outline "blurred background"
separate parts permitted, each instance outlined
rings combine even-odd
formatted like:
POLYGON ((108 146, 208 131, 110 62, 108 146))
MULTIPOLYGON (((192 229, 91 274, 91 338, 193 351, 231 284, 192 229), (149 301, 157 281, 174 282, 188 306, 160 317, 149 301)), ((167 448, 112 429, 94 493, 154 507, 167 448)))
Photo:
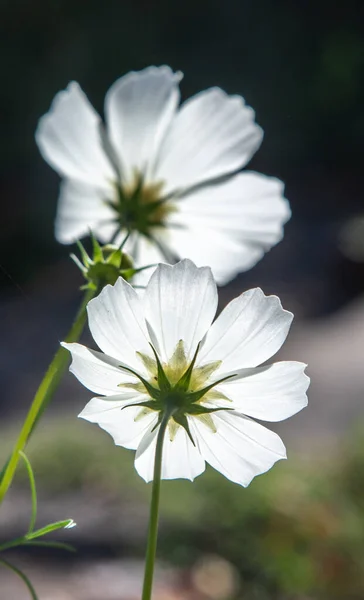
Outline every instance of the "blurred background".
MULTIPOLYGON (((312 380, 309 409, 275 428, 284 437, 290 458, 244 490, 209 470, 193 484, 181 481, 164 483, 156 598, 273 600, 360 599, 364 597, 364 357, 364 140, 364 3, 358 2, 243 0, 169 2, 138 0, 52 0, 2 0, 0 26, 0 192, 1 210, 0 233, 1 337, 0 458, 5 461, 27 408, 50 359, 67 330, 80 298, 81 276, 69 258, 71 248, 57 244, 52 233, 60 179, 38 154, 33 136, 39 117, 47 111, 55 94, 76 79, 102 115, 104 95, 113 81, 124 73, 153 64, 166 64, 185 73, 181 86, 183 99, 212 85, 244 96, 265 132, 265 140, 248 168, 283 179, 293 215, 286 227, 284 240, 254 268, 221 290, 221 306, 238 293, 256 285, 281 297, 284 306, 297 316, 288 342, 279 357, 307 362, 312 380)), ((136 600, 140 593, 150 490, 133 472, 133 453, 116 447, 106 433, 75 418, 90 396, 68 373, 27 452, 36 472, 39 500, 39 525, 71 516, 79 525, 58 538, 76 545, 77 553, 71 556, 59 551, 7 553, 33 580, 41 600, 136 600)), ((21 468, 0 513, 1 540, 24 534, 29 516, 29 494, 25 472, 21 468)), ((0 599, 21 600, 28 597, 22 582, 2 568, 0 599)))

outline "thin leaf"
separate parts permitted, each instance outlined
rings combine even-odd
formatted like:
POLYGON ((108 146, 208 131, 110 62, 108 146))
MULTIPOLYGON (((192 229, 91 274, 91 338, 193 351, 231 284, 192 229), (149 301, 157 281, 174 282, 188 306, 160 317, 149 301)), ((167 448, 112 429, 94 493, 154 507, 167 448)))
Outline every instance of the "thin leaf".
POLYGON ((33 469, 32 470, 31 464, 24 452, 20 451, 19 454, 22 458, 25 464, 28 474, 31 492, 31 498, 32 508, 31 517, 28 529, 28 533, 27 536, 33 532, 35 525, 37 514, 37 498, 36 487, 33 469))
POLYGON ((31 546, 46 547, 58 549, 61 549, 72 552, 76 552, 76 550, 72 545, 65 543, 61 542, 35 541, 27 541, 22 545, 31 546))
POLYGON ((44 527, 32 532, 31 534, 27 536, 27 540, 32 540, 32 539, 40 537, 49 533, 60 529, 69 527, 73 523, 72 519, 69 519, 65 520, 52 523, 44 527))
POLYGON ((1 471, 0 476, 0 485, 2 481, 10 459, 8 459, 4 465, 1 471))
POLYGON ((26 538, 25 536, 21 536, 9 542, 6 542, 0 546, 0 552, 4 551, 8 549, 22 545, 26 542, 26 538))

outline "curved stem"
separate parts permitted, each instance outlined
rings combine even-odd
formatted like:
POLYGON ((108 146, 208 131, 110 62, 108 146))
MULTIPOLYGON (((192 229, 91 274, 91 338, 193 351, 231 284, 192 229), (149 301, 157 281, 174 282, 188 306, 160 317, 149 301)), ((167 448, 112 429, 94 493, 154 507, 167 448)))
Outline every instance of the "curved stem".
POLYGON ((2 564, 11 570, 21 578, 26 586, 29 592, 32 599, 33 600, 38 600, 38 598, 34 589, 31 583, 28 578, 21 570, 16 567, 11 563, 3 558, 0 559, 0 564, 2 564))
MULTIPOLYGON (((58 386, 70 360, 69 353, 65 348, 59 347, 35 395, 10 458, 6 466, 1 475, 0 494, 0 504, 4 498, 11 483, 20 457, 20 453, 24 448, 40 417, 46 408, 58 386)), ((65 339, 68 342, 73 342, 78 340, 82 332, 86 319, 86 307, 88 302, 96 295, 97 291, 88 289, 85 294, 75 319, 71 328, 65 339)))
POLYGON ((9 542, 5 542, 4 544, 0 545, 0 552, 16 547, 25 543, 26 543, 27 539, 24 535, 20 537, 16 538, 9 542))
POLYGON ((31 503, 32 507, 31 516, 30 522, 28 528, 28 534, 31 534, 33 531, 36 523, 37 511, 37 496, 35 480, 34 474, 29 460, 23 451, 19 451, 20 456, 22 457, 26 467, 28 474, 31 493, 31 503))
POLYGON ((154 471, 149 523, 148 536, 146 555, 146 559, 142 597, 142 600, 150 600, 152 591, 155 558, 156 552, 158 531, 160 491, 162 464, 163 445, 166 428, 171 414, 166 413, 161 422, 157 438, 154 465, 154 471))

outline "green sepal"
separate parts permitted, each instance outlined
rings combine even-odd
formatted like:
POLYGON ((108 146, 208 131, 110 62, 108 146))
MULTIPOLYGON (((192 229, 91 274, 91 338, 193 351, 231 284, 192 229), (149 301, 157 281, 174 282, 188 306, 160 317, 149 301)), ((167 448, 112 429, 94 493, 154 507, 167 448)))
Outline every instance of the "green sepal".
POLYGON ((123 249, 131 234, 131 232, 129 229, 128 232, 124 239, 123 240, 119 248, 121 252, 122 250, 123 252, 123 249))
POLYGON ((120 247, 109 244, 101 246, 91 229, 89 233, 92 244, 92 257, 89 256, 81 242, 77 240, 77 245, 79 249, 82 261, 72 253, 71 258, 80 270, 87 283, 82 286, 81 289, 101 290, 105 285, 109 284, 114 285, 118 278, 121 277, 127 281, 138 271, 133 268, 133 262, 130 256, 121 251, 127 237, 123 241, 120 247))
POLYGON ((77 245, 79 250, 85 267, 88 267, 92 262, 91 258, 88 255, 84 247, 80 241, 78 239, 76 243, 77 245))
POLYGON ((173 414, 173 417, 174 421, 184 428, 191 441, 194 446, 196 445, 191 433, 186 415, 182 413, 175 413, 177 414, 173 414))
POLYGON ((70 256, 71 260, 73 260, 76 265, 81 271, 84 275, 87 271, 87 267, 84 266, 84 265, 75 254, 71 253, 70 256))
POLYGON ((91 230, 89 230, 89 234, 92 242, 93 252, 93 258, 94 262, 103 262, 104 258, 102 250, 100 245, 98 241, 91 230))
POLYGON ((178 381, 175 386, 178 389, 186 392, 188 390, 190 383, 193 370, 196 361, 200 346, 200 342, 199 342, 192 360, 189 366, 185 372, 178 381))
MULTIPOLYGON (((134 275, 143 271, 147 269, 153 268, 157 266, 156 262, 155 264, 150 264, 143 267, 137 268, 128 268, 120 269, 120 275, 127 281, 129 281, 134 275)), ((122 255, 125 257, 125 254, 122 255)))
POLYGON ((216 412, 223 410, 225 411, 228 410, 230 411, 235 409, 223 407, 213 408, 208 408, 203 406, 199 404, 192 404, 189 408, 188 406, 187 412, 189 415, 196 416, 213 413, 216 412))
POLYGON ((190 392, 188 395, 189 401, 192 403, 197 402, 210 390, 222 382, 232 378, 236 376, 236 374, 232 374, 221 379, 200 390, 198 390, 195 392, 190 392))
POLYGON ((122 260, 122 254, 123 254, 120 248, 118 248, 113 251, 110 254, 106 259, 106 263, 111 265, 117 268, 120 268, 122 260))
POLYGON ((82 291, 90 289, 93 290, 97 290, 97 285, 91 282, 90 282, 88 283, 83 285, 78 288, 82 291))
POLYGON ((163 406, 161 403, 155 400, 151 400, 153 401, 148 401, 136 403, 131 403, 122 407, 121 406, 121 410, 132 407, 143 407, 157 412, 162 410, 163 406))
POLYGON ((138 199, 142 190, 144 183, 144 177, 141 173, 137 180, 137 184, 132 195, 133 200, 134 199, 138 199))
POLYGON ((151 432, 154 432, 162 422, 164 415, 161 411, 158 416, 158 418, 157 422, 152 429, 151 432))
POLYGON ((157 353, 152 344, 150 344, 151 347, 155 357, 157 365, 157 376, 159 388, 162 392, 167 392, 171 390, 171 385, 164 371, 164 370, 157 353))
POLYGON ((123 365, 119 365, 120 368, 131 373, 141 381, 141 382, 145 387, 150 396, 156 400, 160 400, 161 394, 160 390, 151 385, 151 384, 135 371, 132 369, 123 365))

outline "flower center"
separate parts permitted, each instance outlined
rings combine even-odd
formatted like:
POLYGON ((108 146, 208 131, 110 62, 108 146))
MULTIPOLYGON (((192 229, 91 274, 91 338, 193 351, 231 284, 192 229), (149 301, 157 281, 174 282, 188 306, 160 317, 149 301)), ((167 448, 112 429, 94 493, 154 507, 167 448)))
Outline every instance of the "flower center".
POLYGON ((184 427, 192 440, 188 425, 187 415, 201 418, 212 430, 216 430, 210 413, 220 410, 228 410, 228 408, 214 407, 206 407, 200 402, 210 402, 214 400, 229 400, 226 396, 214 389, 218 384, 231 376, 220 379, 208 384, 208 380, 220 365, 222 361, 215 361, 195 368, 195 363, 199 349, 199 344, 191 362, 188 364, 182 339, 180 339, 170 360, 167 364, 162 364, 153 346, 154 359, 144 354, 136 352, 150 376, 149 381, 131 369, 127 369, 139 379, 139 383, 120 384, 120 387, 130 387, 142 393, 147 393, 151 399, 137 404, 143 409, 137 417, 139 419, 152 410, 159 413, 159 421, 167 414, 172 424, 169 431, 175 431, 178 426, 184 427))
POLYGON ((120 227, 132 231, 137 231, 145 236, 150 237, 153 228, 159 226, 163 226, 166 218, 169 213, 174 210, 173 204, 165 199, 162 194, 163 182, 151 183, 145 183, 143 177, 140 173, 136 173, 132 184, 125 186, 118 184, 116 186, 116 191, 115 200, 108 202, 116 214, 116 218, 120 224, 120 227))
POLYGON ((172 388, 169 392, 166 393, 163 399, 164 404, 171 409, 171 413, 173 414, 181 409, 183 409, 186 403, 186 396, 184 392, 180 390, 172 388))

